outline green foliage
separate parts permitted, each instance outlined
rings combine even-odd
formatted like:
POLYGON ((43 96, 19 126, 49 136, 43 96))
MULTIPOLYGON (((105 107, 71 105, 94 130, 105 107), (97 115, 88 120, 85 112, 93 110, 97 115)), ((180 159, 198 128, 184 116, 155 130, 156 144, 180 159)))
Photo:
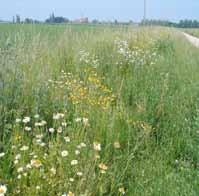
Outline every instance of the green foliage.
POLYGON ((174 30, 155 28, 116 28, 101 26, 71 25, 8 25, 4 24, 0 26, 0 118, 0 191, 3 184, 7 186, 7 195, 62 195, 66 193, 70 195, 123 195, 165 196, 176 195, 198 195, 199 191, 198 180, 198 131, 199 125, 198 100, 199 52, 189 44, 174 30))

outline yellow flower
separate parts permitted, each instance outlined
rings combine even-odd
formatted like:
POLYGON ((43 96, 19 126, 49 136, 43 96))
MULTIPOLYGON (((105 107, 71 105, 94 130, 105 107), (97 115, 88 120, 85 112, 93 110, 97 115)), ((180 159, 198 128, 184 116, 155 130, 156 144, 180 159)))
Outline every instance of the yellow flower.
POLYGON ((97 166, 102 170, 107 170, 108 168, 105 164, 101 163, 97 166))
POLYGON ((117 190, 124 195, 125 193, 124 187, 121 187, 117 190))
POLYGON ((114 143, 114 148, 119 149, 121 147, 119 142, 117 141, 115 142, 114 143))
POLYGON ((40 160, 33 159, 32 161, 31 159, 31 166, 38 168, 42 166, 42 164, 40 160))
POLYGON ((68 193, 68 196, 75 196, 74 193, 73 194, 70 190, 68 193))
POLYGON ((15 137, 15 140, 20 140, 21 138, 21 136, 17 134, 15 137))

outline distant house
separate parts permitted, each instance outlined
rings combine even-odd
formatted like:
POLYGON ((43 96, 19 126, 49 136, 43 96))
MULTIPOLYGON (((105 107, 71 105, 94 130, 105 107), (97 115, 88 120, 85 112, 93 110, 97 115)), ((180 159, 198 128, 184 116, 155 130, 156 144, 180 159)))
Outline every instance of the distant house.
POLYGON ((77 23, 88 23, 89 21, 88 17, 82 17, 80 18, 75 20, 74 22, 77 23))

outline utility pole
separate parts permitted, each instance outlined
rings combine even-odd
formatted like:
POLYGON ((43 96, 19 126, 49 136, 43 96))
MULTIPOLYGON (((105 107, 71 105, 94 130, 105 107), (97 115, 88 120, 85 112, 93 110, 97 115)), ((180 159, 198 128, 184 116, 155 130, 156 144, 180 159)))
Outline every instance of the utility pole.
POLYGON ((147 5, 146 0, 144 0, 144 16, 143 21, 144 19, 144 25, 146 22, 146 17, 147 5))

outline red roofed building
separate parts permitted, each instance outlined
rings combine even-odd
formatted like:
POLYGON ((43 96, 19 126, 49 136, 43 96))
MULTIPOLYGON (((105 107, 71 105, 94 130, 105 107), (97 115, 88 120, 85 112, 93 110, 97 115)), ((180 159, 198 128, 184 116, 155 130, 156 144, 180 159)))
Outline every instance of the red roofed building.
POLYGON ((74 22, 79 23, 88 23, 89 22, 88 17, 82 17, 80 18, 75 20, 74 22))

